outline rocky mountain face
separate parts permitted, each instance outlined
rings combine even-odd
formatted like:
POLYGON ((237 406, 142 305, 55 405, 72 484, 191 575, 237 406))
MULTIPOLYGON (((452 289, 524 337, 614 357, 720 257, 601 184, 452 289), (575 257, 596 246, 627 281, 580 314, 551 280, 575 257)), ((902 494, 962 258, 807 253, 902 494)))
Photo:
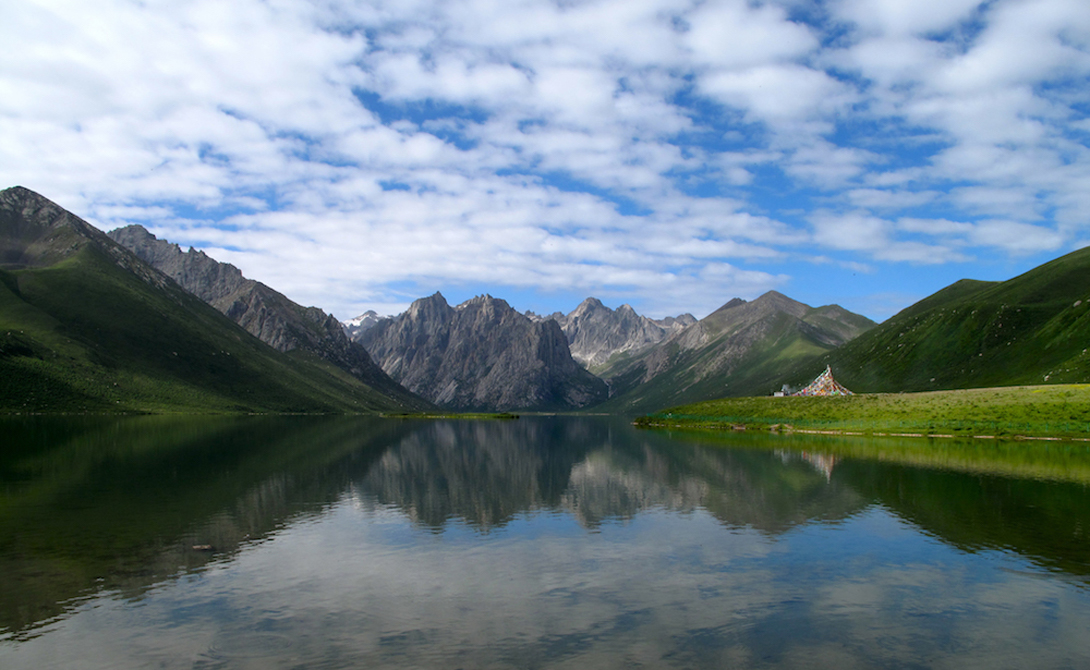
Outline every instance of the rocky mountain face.
POLYGON ((750 302, 736 298, 701 320, 675 331, 658 343, 634 355, 615 359, 596 371, 610 384, 613 397, 604 409, 619 411, 649 411, 686 402, 736 395, 764 395, 776 389, 785 370, 801 361, 822 355, 874 327, 874 322, 835 305, 813 308, 772 290, 750 302))
POLYGON ((157 238, 140 225, 132 225, 108 232, 110 238, 135 253, 139 258, 175 281, 183 288, 215 308, 267 344, 281 352, 304 351, 330 363, 377 390, 407 402, 412 406, 422 406, 418 398, 414 398, 380 369, 363 346, 351 341, 338 320, 316 307, 303 307, 264 284, 245 277, 235 266, 217 261, 203 252, 192 248, 184 252, 178 245, 157 238))
POLYGON ((657 321, 638 314, 627 303, 616 310, 609 309, 594 297, 585 299, 574 311, 567 315, 555 314, 550 317, 560 325, 568 341, 573 357, 586 368, 595 371, 617 354, 638 354, 697 321, 690 313, 657 321))
POLYGON ((484 295, 452 308, 440 293, 413 302, 406 312, 393 319, 380 320, 371 327, 356 333, 356 338, 390 376, 411 391, 443 407, 460 410, 568 410, 590 406, 605 400, 608 393, 606 384, 575 363, 559 324, 551 320, 534 321, 513 309, 504 301, 484 295))

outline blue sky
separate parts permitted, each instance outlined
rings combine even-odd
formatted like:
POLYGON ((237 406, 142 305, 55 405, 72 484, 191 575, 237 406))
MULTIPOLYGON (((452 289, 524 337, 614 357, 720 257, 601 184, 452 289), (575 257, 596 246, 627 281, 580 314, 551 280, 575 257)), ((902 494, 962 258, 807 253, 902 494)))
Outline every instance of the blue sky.
POLYGON ((813 305, 835 303, 880 320, 960 278, 1005 279, 1090 243, 1090 16, 1084 0, 860 0, 759 2, 670 0, 335 0, 51 1, 6 3, 0 41, 0 185, 31 187, 105 230, 140 222, 162 238, 203 249, 304 304, 317 305, 345 320, 368 309, 397 314, 413 300, 440 290, 453 303, 487 292, 522 310, 568 312, 589 295, 657 317, 690 312, 700 318, 735 296, 751 299, 772 288, 813 305))

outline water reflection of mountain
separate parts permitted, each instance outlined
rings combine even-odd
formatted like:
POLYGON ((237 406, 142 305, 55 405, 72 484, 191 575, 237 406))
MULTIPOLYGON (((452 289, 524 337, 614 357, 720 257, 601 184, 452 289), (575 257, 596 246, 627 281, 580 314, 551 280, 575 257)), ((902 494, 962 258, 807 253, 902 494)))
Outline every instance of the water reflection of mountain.
POLYGON ((441 529, 450 519, 457 518, 483 531, 505 524, 521 513, 542 508, 557 508, 567 486, 572 467, 592 449, 610 443, 612 430, 609 423, 593 419, 544 417, 521 419, 517 421, 486 421, 480 422, 446 421, 417 424, 417 429, 384 454, 355 486, 357 495, 365 501, 370 497, 380 504, 396 506, 415 522, 430 528, 441 529))
POLYGON ((0 578, 0 630, 21 631, 62 613, 70 600, 105 588, 133 598, 153 584, 231 555, 244 543, 260 539, 300 514, 309 514, 338 499, 350 482, 363 474, 384 448, 410 429, 403 423, 362 418, 255 417, 52 418, 1 421, 6 447, 0 451, 0 578))
MULTIPOLYGON (((1085 484, 1018 479, 1012 457, 1005 457, 1003 475, 987 474, 999 466, 974 461, 962 472, 864 458, 861 443, 846 444, 843 455, 831 441, 739 436, 725 446, 706 439, 639 431, 613 419, 527 416, 517 421, 402 421, 341 417, 131 418, 2 420, 0 426, 5 442, 0 464, 0 631, 27 631, 62 612, 72 599, 105 589, 135 598, 150 586, 234 554, 241 548, 351 495, 357 500, 399 510, 423 528, 442 529, 454 518, 485 532, 530 512, 547 509, 569 513, 587 528, 629 519, 644 510, 709 513, 724 524, 777 534, 812 520, 838 520, 878 503, 936 536, 969 552, 992 547, 1014 551, 1050 568, 1081 576, 1090 575, 1090 495, 1085 484)), ((1070 471, 1068 460, 1044 463, 1035 451, 1032 473, 1070 471)), ((949 446, 943 458, 967 462, 971 457, 949 446)), ((885 458, 896 451, 897 442, 879 442, 885 458)))
POLYGON ((734 527, 749 527, 771 533, 782 532, 807 521, 841 519, 863 508, 863 500, 848 487, 828 484, 822 472, 800 458, 787 458, 764 450, 742 449, 698 449, 643 433, 631 432, 623 444, 614 443, 611 448, 592 454, 573 471, 565 503, 586 525, 593 526, 611 518, 627 518, 644 509, 655 508, 677 511, 705 510, 726 525, 734 527))
POLYGON ((587 527, 595 527, 605 521, 627 519, 650 507, 676 511, 706 510, 726 524, 779 532, 810 519, 841 518, 861 509, 861 499, 849 489, 828 483, 824 473, 799 459, 786 459, 763 450, 695 450, 654 434, 635 431, 625 423, 589 418, 525 418, 516 422, 443 422, 421 427, 383 455, 356 487, 361 498, 396 507, 420 525, 439 530, 454 517, 483 530, 506 524, 521 513, 538 509, 568 510, 587 527))

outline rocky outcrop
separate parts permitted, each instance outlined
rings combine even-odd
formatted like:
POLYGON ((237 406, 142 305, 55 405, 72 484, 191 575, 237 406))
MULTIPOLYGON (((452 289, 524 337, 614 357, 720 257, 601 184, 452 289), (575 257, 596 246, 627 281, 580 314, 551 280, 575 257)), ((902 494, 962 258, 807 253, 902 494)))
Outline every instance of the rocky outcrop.
POLYGON ((608 308, 599 299, 591 297, 583 301, 574 311, 567 315, 554 314, 550 317, 559 323, 568 341, 573 357, 585 367, 592 370, 606 363, 616 354, 638 354, 697 321, 691 314, 655 320, 637 314, 633 308, 626 304, 615 310, 608 308))
POLYGON ((574 362, 560 325, 551 320, 534 321, 513 309, 504 301, 484 295, 452 308, 440 293, 413 302, 406 312, 393 319, 383 320, 357 334, 358 340, 390 376, 411 391, 443 407, 461 410, 569 410, 593 405, 607 398, 607 385, 574 362))
POLYGON ((317 307, 303 307, 264 284, 245 277, 235 266, 217 261, 194 247, 184 252, 178 245, 157 238, 140 225, 132 225, 108 232, 109 237, 134 253, 145 262, 171 278, 183 288, 217 309, 267 344, 282 352, 301 351, 312 354, 350 374, 374 389, 417 407, 425 406, 381 370, 363 346, 351 341, 338 320, 317 307))

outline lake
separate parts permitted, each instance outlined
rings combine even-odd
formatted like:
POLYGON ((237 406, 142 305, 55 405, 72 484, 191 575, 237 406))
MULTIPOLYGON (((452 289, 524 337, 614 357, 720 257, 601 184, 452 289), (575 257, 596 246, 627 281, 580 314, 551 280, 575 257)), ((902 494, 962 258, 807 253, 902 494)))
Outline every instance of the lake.
POLYGON ((350 417, 73 417, 0 419, 0 668, 699 668, 969 668, 1090 667, 1090 449, 1083 443, 970 441, 637 431, 624 420, 600 417, 526 417, 510 421, 421 421, 350 417))

